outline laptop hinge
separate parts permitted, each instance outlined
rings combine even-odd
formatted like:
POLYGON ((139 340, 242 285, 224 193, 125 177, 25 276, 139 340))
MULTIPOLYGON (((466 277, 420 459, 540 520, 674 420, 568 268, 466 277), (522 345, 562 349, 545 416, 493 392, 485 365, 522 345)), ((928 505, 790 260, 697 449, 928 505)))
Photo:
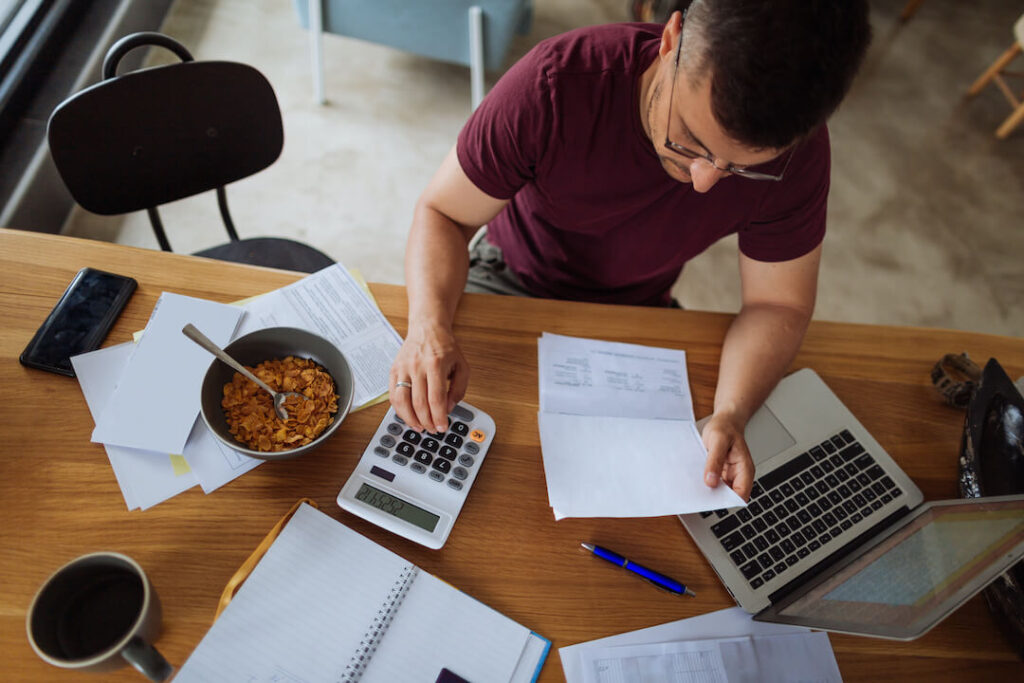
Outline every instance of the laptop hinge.
POLYGON ((772 605, 776 605, 793 592, 801 588, 814 578, 821 574, 852 552, 862 547, 864 543, 875 536, 883 529, 892 525, 899 519, 910 513, 910 509, 904 505, 865 531, 843 546, 840 550, 820 560, 807 571, 769 595, 769 600, 772 605))

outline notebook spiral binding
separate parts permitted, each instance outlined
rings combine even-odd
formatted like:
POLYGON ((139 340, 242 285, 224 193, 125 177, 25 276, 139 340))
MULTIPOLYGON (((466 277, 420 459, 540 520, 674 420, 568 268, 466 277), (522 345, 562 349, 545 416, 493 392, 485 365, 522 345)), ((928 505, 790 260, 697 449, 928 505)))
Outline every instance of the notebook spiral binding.
POLYGON ((406 595, 419 571, 418 567, 409 564, 398 576, 381 605, 375 617, 365 633, 360 643, 339 679, 339 683, 356 683, 361 677, 406 595))

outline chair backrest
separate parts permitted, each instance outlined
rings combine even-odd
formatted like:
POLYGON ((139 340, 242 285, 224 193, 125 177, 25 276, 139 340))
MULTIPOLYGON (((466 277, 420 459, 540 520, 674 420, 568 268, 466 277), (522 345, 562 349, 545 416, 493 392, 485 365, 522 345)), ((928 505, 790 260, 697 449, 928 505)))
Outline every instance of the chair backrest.
POLYGON ((271 85, 259 71, 247 65, 221 61, 199 62, 190 61, 113 76, 76 94, 57 107, 48 123, 49 147, 57 169, 74 199, 91 212, 108 215, 147 209, 228 184, 266 168, 278 158, 283 148, 283 128, 279 106, 271 85))

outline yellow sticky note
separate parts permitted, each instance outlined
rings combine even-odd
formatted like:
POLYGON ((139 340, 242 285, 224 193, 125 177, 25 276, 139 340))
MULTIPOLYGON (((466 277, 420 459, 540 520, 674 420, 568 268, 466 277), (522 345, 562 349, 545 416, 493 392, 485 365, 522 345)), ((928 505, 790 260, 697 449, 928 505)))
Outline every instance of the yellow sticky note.
POLYGON ((173 471, 176 476, 180 476, 191 472, 191 469, 185 458, 181 455, 175 454, 170 454, 169 457, 172 465, 173 471))

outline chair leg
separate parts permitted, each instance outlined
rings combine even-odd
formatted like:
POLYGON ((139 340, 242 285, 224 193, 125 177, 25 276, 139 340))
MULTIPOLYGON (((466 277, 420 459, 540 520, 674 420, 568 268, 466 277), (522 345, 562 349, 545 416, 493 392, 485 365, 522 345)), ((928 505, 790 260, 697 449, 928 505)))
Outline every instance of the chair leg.
POLYGON ((325 104, 322 46, 323 19, 322 14, 322 0, 308 0, 309 29, 314 91, 314 96, 316 103, 321 105, 325 104))
POLYGON ((923 0, 908 0, 903 9, 900 16, 900 21, 907 21, 912 17, 923 2, 923 0))
POLYGON ((1024 103, 1021 103, 1016 109, 999 127, 996 132, 997 139, 1005 139, 1024 119, 1024 103))
POLYGON ((473 5, 469 8, 468 13, 471 81, 471 102, 472 110, 475 110, 482 100, 484 95, 484 57, 483 34, 483 13, 481 7, 473 5))
POLYGON ((977 94, 998 74, 998 72, 1002 69, 1014 59, 1017 55, 1021 53, 1022 49, 1019 43, 1015 43, 1008 49, 997 59, 992 64, 969 88, 967 94, 968 98, 977 94))

